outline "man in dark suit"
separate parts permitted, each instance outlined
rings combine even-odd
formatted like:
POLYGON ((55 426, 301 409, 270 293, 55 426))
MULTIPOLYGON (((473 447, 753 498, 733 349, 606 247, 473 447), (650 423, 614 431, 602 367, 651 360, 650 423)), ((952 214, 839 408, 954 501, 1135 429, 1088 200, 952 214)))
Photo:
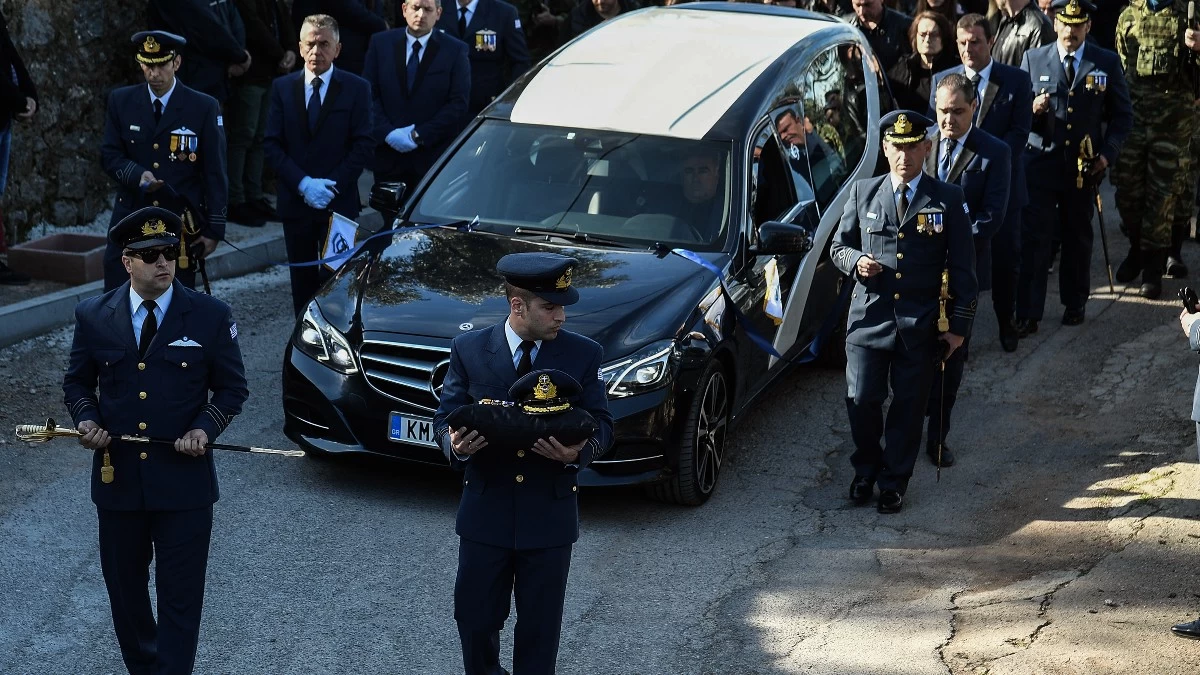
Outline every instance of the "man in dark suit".
POLYGON ((74 338, 63 386, 64 401, 81 436, 80 444, 94 451, 91 474, 91 496, 97 508, 101 568, 108 591, 116 635, 126 666, 131 674, 191 673, 197 648, 214 505, 219 496, 214 460, 206 446, 225 430, 248 396, 237 332, 229 305, 173 281, 182 221, 167 209, 148 207, 127 215, 110 230, 109 238, 120 249, 127 278, 119 288, 81 302, 76 308, 74 338), (149 564, 156 560, 157 623, 149 595, 149 564), (169 440, 146 444, 119 440, 123 434, 169 440))
POLYGON ((403 7, 407 27, 375 35, 369 46, 363 76, 371 83, 374 100, 374 123, 377 145, 372 169, 377 181, 402 181, 412 190, 467 122, 471 75, 466 44, 433 29, 442 12, 441 0, 408 0, 403 7))
MULTIPOLYGON (((328 15, 309 15, 302 24, 299 49, 305 69, 277 79, 272 86, 264 145, 265 155, 278 174, 278 212, 283 222, 288 259, 294 263, 317 261, 332 211, 351 219, 360 213, 358 180, 373 151, 370 86, 364 79, 332 66, 340 47, 337 22, 328 15)), ((290 267, 294 312, 300 315, 327 273, 317 266, 290 267)))
POLYGON ((907 34, 912 22, 910 17, 885 5, 883 0, 852 0, 853 11, 842 16, 844 20, 862 31, 879 60, 884 72, 890 71, 900 57, 912 52, 912 44, 907 34))
POLYGON ((338 60, 338 68, 358 75, 362 75, 368 44, 374 34, 389 30, 383 15, 383 0, 296 0, 293 5, 292 13, 298 33, 305 17, 317 14, 331 15, 338 24, 342 42, 342 50, 338 60))
POLYGON ((1071 326, 1083 323, 1089 291, 1093 232, 1094 185, 1116 161, 1122 145, 1133 127, 1131 101, 1118 55, 1090 43, 1085 46, 1093 6, 1086 0, 1055 0, 1057 42, 1026 52, 1021 66, 1031 77, 1033 124, 1024 156, 1030 195, 1030 216, 1024 223, 1018 304, 1019 329, 1026 334, 1035 332, 1043 314, 1046 298, 1052 224, 1056 222, 1061 226, 1062 255, 1059 273, 1060 299, 1065 308, 1061 323, 1071 326), (1078 166, 1085 137, 1097 155, 1081 173, 1078 166))
POLYGON ((178 76, 195 90, 211 96, 224 106, 229 93, 229 78, 243 75, 252 63, 252 57, 246 47, 245 27, 233 0, 149 0, 146 8, 149 28, 173 33, 184 37, 186 42, 180 53, 184 58, 178 76))
POLYGON ((578 292, 570 283, 577 260, 553 253, 521 253, 504 256, 496 268, 504 279, 510 314, 504 323, 459 335, 454 339, 440 404, 433 421, 436 438, 450 461, 466 470, 455 532, 461 537, 455 594, 455 618, 458 623, 467 675, 500 675, 499 638, 514 592, 518 616, 513 654, 514 673, 554 673, 572 545, 578 538, 577 472, 607 451, 614 439, 604 386, 598 375, 604 350, 590 339, 562 329, 566 306, 578 301, 578 292), (579 400, 573 403, 592 414, 599 428, 593 437, 566 447, 552 437, 539 439, 532 448, 509 451, 493 447, 476 429, 449 429, 446 418, 460 407, 487 399, 508 400, 510 387, 534 368, 561 370, 582 385, 579 400))
MULTIPOLYGON (((926 173, 960 187, 964 194, 974 240, 977 279, 983 289, 991 267, 991 239, 1005 221, 1005 212, 1008 205, 1011 174, 1009 149, 1003 142, 972 124, 978 105, 975 86, 965 75, 953 73, 941 78, 935 91, 935 109, 940 133, 936 141, 936 150, 930 153, 925 164, 926 173)), ((950 417, 962 379, 971 341, 969 336, 946 362, 944 375, 935 375, 929 400, 926 451, 932 461, 944 467, 952 466, 956 458, 944 442, 950 428, 950 417)))
MULTIPOLYGON (((198 230, 184 232, 182 245, 189 256, 198 251, 200 258, 211 253, 225 233, 228 189, 224 131, 218 103, 211 97, 187 87, 175 76, 182 63, 180 52, 186 39, 160 30, 136 33, 131 40, 137 45, 136 57, 148 84, 118 88, 109 94, 101 153, 102 167, 118 184, 110 227, 140 206, 160 206, 160 199, 173 193, 180 197, 172 203, 186 205, 198 230)), ((110 240, 104 256, 105 290, 112 290, 128 279, 121 262, 121 248, 110 240)), ((191 265, 176 277, 187 286, 194 287, 196 265, 191 265)))
POLYGON ((937 358, 951 357, 969 335, 976 307, 977 288, 974 247, 962 189, 921 172, 932 145, 925 133, 933 122, 913 111, 898 110, 880 119, 890 173, 854 183, 829 251, 834 264, 855 282, 847 324, 847 406, 855 451, 850 459, 856 473, 850 488, 850 499, 861 505, 871 500, 876 482, 880 490, 877 508, 880 513, 898 513, 918 455, 925 408, 937 358), (954 303, 945 307, 945 322, 939 314, 939 295, 945 284, 954 303), (882 410, 891 383, 892 398, 885 425, 882 410))
MULTIPOLYGON (((0 197, 4 195, 7 179, 12 137, 12 121, 17 120, 24 122, 30 121, 38 108, 38 97, 35 86, 21 57, 10 37, 5 17, 0 13, 0 74, 8 73, 9 77, 0 77, 0 197)), ((24 285, 30 282, 29 276, 15 271, 0 261, 0 284, 11 285, 24 285)), ((0 253, 6 250, 5 229, 2 216, 0 214, 0 253)))
MULTIPOLYGON (((1032 116, 1032 97, 1028 73, 994 60, 989 49, 992 39, 991 24, 981 14, 967 14, 959 20, 956 30, 958 50, 964 64, 936 74, 933 81, 934 93, 941 78, 952 73, 962 74, 974 83, 979 104, 973 123, 975 127, 1005 142, 1010 152, 1011 173, 1009 199, 1004 218, 991 241, 990 253, 986 268, 991 274, 979 276, 981 291, 991 288, 993 308, 998 321, 1000 342, 1005 351, 1014 352, 1018 345, 1018 332, 1014 324, 1017 285, 1020 266, 1020 244, 1022 213, 1028 202, 1024 165, 1020 160, 1027 142, 1032 116)), ((930 108, 934 109, 934 101, 931 95, 930 108)))
POLYGON ((454 14, 444 12, 435 24, 437 29, 464 42, 468 46, 471 79, 468 115, 473 118, 510 84, 529 68, 530 58, 516 8, 503 0, 457 0, 454 14))

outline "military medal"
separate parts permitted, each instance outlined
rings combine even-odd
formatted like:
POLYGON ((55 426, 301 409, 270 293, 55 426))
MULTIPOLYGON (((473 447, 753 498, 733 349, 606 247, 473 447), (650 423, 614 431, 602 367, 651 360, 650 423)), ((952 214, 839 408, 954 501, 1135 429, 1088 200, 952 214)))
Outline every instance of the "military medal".
POLYGON ((917 214, 917 232, 921 234, 929 234, 928 226, 927 226, 925 214, 917 214))
POLYGON ((942 230, 942 214, 938 213, 931 213, 929 216, 929 222, 933 229, 933 234, 941 234, 942 230))
POLYGON ((176 161, 176 154, 179 148, 180 138, 177 134, 170 134, 170 144, 169 157, 171 161, 176 161))
POLYGON ((497 49, 497 34, 493 31, 489 29, 485 29, 475 33, 475 49, 478 51, 495 52, 497 49))

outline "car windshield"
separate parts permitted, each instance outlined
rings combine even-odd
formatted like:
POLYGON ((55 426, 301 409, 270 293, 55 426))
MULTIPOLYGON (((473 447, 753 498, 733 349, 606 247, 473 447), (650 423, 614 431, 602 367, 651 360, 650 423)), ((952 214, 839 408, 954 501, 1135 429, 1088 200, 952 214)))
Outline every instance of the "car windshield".
POLYGON ((440 170, 418 202, 411 218, 419 222, 443 222, 478 219, 483 224, 526 228, 574 236, 580 233, 631 245, 658 244, 702 250, 718 250, 724 241, 729 211, 729 144, 614 132, 522 125, 500 120, 485 120, 440 170))

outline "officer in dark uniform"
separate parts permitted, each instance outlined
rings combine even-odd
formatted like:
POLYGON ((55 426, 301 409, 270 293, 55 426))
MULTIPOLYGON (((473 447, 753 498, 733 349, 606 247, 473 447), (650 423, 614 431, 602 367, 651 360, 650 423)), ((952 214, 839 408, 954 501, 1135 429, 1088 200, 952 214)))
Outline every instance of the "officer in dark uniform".
POLYGON ((529 68, 530 58, 517 9, 503 0, 459 0, 444 10, 435 27, 466 43, 469 51, 470 77, 471 81, 468 114, 472 118, 529 68))
POLYGON ((1018 284, 1017 325, 1020 335, 1034 333, 1042 317, 1046 299, 1052 225, 1057 222, 1061 229, 1060 299, 1065 308, 1061 323, 1074 326, 1084 322, 1086 302, 1090 292, 1090 266, 1093 243, 1092 216, 1095 184, 1116 161, 1120 149, 1132 127, 1132 107, 1118 54, 1085 42, 1094 6, 1086 0, 1056 0, 1052 6, 1058 10, 1055 18, 1056 42, 1028 51, 1022 59, 1022 69, 1029 73, 1034 95, 1032 128, 1024 155, 1030 197, 1029 216, 1022 224, 1022 259, 1018 284), (1089 143, 1097 156, 1079 172, 1079 157, 1089 143))
POLYGON ((898 110, 880 119, 889 174, 855 182, 830 248, 833 264, 855 280, 847 326, 847 406, 855 451, 850 459, 856 474, 850 488, 850 498, 861 505, 871 499, 876 482, 880 489, 878 509, 882 514, 899 512, 919 451, 924 415, 936 361, 954 352, 969 334, 976 309, 977 287, 972 230, 962 189, 921 172, 932 145, 926 134, 933 122, 914 111, 898 110), (885 426, 882 410, 891 382, 892 397, 885 426), (940 316, 939 297, 945 289, 952 299, 940 316))
POLYGON ((504 323, 458 335, 452 343, 450 362, 434 424, 436 438, 452 463, 466 470, 455 532, 460 536, 459 566, 455 588, 455 618, 458 623, 466 674, 494 675, 504 672, 499 665, 499 632, 505 623, 514 591, 518 617, 513 655, 513 671, 520 674, 554 673, 572 545, 578 538, 577 472, 607 451, 613 440, 612 421, 603 384, 598 375, 604 352, 595 341, 560 328, 565 320, 564 306, 577 302, 579 292, 570 284, 577 260, 553 253, 518 253, 502 257, 496 271, 503 276, 510 313, 504 323), (576 405, 589 412, 600 426, 593 438, 566 447, 552 437, 540 439, 532 448, 500 451, 475 429, 449 429, 446 418, 458 408, 487 398, 506 400, 511 386, 534 369, 559 369, 576 380, 582 388, 576 405))
POLYGON ((226 303, 189 289, 173 279, 182 226, 180 218, 166 209, 148 206, 125 217, 109 232, 110 244, 119 249, 127 280, 119 288, 81 302, 76 309, 74 338, 63 386, 65 403, 80 433, 80 444, 94 451, 90 491, 98 512, 100 563, 109 595, 117 641, 130 674, 191 673, 196 653, 213 512, 218 492, 213 456, 206 449, 239 413, 248 394, 235 323, 226 303), (116 439, 127 434, 174 440, 174 445, 133 443, 116 439), (157 624, 148 591, 150 561, 156 560, 157 624))
MULTIPOLYGON (((118 184, 110 227, 141 206, 170 206, 179 216, 185 207, 188 212, 180 250, 189 257, 210 254, 225 233, 228 188, 223 125, 217 100, 185 86, 175 75, 183 60, 179 52, 186 40, 163 30, 136 33, 131 40, 137 45, 136 57, 148 84, 117 88, 109 96, 101 155, 103 168, 118 184)), ((110 241, 105 254, 105 290, 112 290, 127 280, 119 247, 110 241)), ((178 280, 192 288, 195 284, 195 266, 180 259, 178 280)))

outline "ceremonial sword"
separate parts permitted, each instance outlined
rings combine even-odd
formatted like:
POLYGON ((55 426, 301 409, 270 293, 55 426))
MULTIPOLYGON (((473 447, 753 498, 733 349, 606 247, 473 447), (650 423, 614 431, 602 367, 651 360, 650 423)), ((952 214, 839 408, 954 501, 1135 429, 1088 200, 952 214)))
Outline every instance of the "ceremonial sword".
MULTIPOLYGON (((57 426, 53 419, 48 419, 44 425, 17 425, 15 429, 15 435, 20 440, 28 442, 45 442, 57 437, 80 437, 85 435, 76 429, 57 426)), ((248 453, 280 455, 290 457, 303 457, 306 453, 302 450, 285 450, 253 446, 247 446, 219 443, 208 443, 204 448, 248 453)), ((118 439, 123 441, 147 444, 160 444, 173 446, 176 441, 172 440, 130 435, 121 435, 118 439)))

